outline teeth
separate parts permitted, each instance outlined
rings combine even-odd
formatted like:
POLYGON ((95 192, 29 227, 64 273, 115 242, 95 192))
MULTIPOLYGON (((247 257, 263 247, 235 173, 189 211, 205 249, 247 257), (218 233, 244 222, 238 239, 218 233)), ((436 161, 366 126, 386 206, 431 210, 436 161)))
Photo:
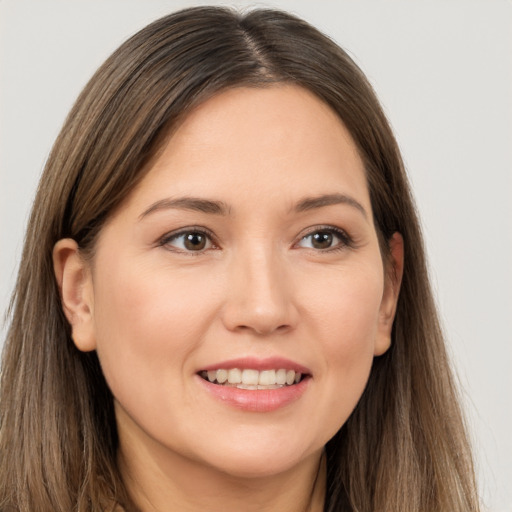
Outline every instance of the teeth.
POLYGON ((259 379, 258 384, 261 385, 268 386, 277 384, 276 383, 276 374, 275 370, 264 370, 259 373, 259 379))
POLYGON ((248 386, 252 385, 253 386, 257 386, 259 381, 259 372, 256 370, 248 369, 244 369, 242 372, 242 382, 243 384, 248 386))
POLYGON ((258 388, 258 386, 256 385, 250 385, 240 384, 236 386, 238 389, 253 390, 257 390, 258 388))
POLYGON ((201 376, 210 382, 226 385, 230 385, 242 389, 256 390, 259 389, 274 389, 299 383, 302 378, 302 374, 293 370, 280 369, 264 370, 260 371, 252 369, 242 369, 234 368, 229 370, 225 369, 211 370, 201 372, 201 376))
POLYGON ((284 369, 278 369, 276 373, 276 384, 282 385, 286 384, 286 379, 287 371, 284 369))
POLYGON ((233 384, 240 384, 242 381, 242 371, 236 368, 234 369, 230 369, 228 372, 228 383, 233 384))
POLYGON ((216 379, 219 384, 221 384, 225 383, 228 379, 228 371, 226 370, 222 370, 222 369, 216 371, 216 379))

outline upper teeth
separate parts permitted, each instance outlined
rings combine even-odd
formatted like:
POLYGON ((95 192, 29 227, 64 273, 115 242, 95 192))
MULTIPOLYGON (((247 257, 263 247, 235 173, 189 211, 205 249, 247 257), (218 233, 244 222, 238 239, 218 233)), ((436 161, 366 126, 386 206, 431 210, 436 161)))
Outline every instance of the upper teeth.
POLYGON ((220 384, 230 384, 238 387, 249 386, 249 389, 258 389, 258 386, 275 386, 280 387, 284 385, 290 385, 297 383, 301 380, 302 374, 293 370, 279 369, 264 370, 260 371, 252 369, 242 369, 234 368, 232 369, 222 369, 205 371, 201 372, 201 376, 213 383, 215 381, 220 384))

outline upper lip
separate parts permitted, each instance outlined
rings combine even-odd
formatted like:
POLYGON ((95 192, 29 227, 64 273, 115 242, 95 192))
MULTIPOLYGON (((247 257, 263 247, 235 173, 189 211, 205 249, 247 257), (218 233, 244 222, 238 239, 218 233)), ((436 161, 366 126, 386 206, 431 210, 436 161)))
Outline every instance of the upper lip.
POLYGON ((289 359, 281 357, 260 358, 252 357, 242 357, 240 358, 232 359, 214 363, 201 368, 199 371, 211 371, 221 369, 232 369, 236 368, 241 369, 252 369, 260 371, 266 370, 279 369, 293 370, 297 373, 307 374, 311 374, 311 371, 306 367, 289 359))

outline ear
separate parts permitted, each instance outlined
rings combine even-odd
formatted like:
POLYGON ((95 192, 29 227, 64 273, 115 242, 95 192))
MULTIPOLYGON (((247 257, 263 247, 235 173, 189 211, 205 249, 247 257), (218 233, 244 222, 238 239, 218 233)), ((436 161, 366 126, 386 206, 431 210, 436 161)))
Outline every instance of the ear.
POLYGON ((78 245, 74 240, 68 238, 59 240, 55 245, 53 251, 53 260, 54 270, 61 297, 63 310, 72 328, 72 337, 75 344, 78 349, 85 352, 95 350, 96 344, 93 317, 93 287, 92 278, 89 266, 80 255, 78 245))
POLYGON ((374 355, 377 356, 384 354, 389 348, 391 344, 391 335, 403 273, 404 259, 404 248, 403 237, 398 233, 394 233, 389 242, 389 251, 385 263, 385 275, 383 296, 380 308, 378 330, 375 344, 374 355))

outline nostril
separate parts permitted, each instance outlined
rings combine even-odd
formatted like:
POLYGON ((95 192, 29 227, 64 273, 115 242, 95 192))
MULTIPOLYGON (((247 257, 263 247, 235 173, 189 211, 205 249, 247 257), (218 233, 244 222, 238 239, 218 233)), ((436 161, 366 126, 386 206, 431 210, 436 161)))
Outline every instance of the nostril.
POLYGON ((288 324, 283 324, 275 326, 271 324, 263 325, 260 322, 259 324, 249 325, 239 325, 234 330, 251 332, 259 336, 267 336, 276 333, 283 334, 291 329, 291 326, 288 324))

